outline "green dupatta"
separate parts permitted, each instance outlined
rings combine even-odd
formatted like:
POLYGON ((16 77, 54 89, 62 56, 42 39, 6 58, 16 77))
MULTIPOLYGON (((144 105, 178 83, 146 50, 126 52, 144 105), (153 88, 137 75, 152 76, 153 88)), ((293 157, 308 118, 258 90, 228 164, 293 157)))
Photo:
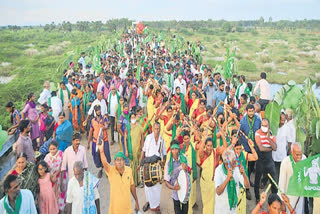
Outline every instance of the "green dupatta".
POLYGON ((131 134, 131 126, 129 122, 126 126, 127 130, 127 146, 129 158, 131 160, 133 160, 132 143, 131 134))
MULTIPOLYGON (((228 182, 227 187, 228 196, 229 206, 230 210, 233 210, 232 209, 237 207, 238 199, 236 189, 236 184, 234 179, 232 179, 228 182)), ((222 168, 225 175, 227 175, 227 170, 224 164, 222 164, 222 168)))
MULTIPOLYGON (((63 107, 64 105, 64 98, 63 100, 64 97, 62 88, 60 88, 60 97, 62 104, 63 107)), ((67 86, 66 88, 68 95, 68 99, 70 99, 70 92, 67 86)))
POLYGON ((13 212, 11 208, 10 207, 9 202, 8 195, 5 196, 4 201, 4 207, 5 209, 8 214, 18 214, 20 210, 22 202, 22 196, 21 192, 20 192, 17 198, 16 198, 14 211, 13 212))
MULTIPOLYGON (((195 150, 191 142, 190 143, 190 144, 192 151, 191 150, 192 158, 191 156, 192 160, 192 172, 193 180, 196 180, 197 178, 197 170, 196 155, 195 150)), ((185 153, 186 147, 185 143, 184 145, 183 143, 183 148, 182 152, 185 153)))

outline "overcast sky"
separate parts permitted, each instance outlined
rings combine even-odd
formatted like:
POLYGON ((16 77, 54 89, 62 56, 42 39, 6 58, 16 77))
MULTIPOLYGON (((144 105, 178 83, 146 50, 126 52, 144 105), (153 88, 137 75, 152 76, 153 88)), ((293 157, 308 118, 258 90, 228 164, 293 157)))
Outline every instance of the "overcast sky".
POLYGON ((32 0, 0 0, 0 25, 36 25, 54 22, 59 24, 63 21, 69 21, 73 23, 77 21, 99 21, 106 22, 106 20, 114 18, 128 18, 132 20, 146 20, 150 21, 157 20, 205 20, 209 19, 218 20, 222 19, 229 20, 251 20, 258 19, 262 16, 266 21, 271 16, 273 20, 283 20, 320 19, 320 0, 192 0, 113 0, 32 0))

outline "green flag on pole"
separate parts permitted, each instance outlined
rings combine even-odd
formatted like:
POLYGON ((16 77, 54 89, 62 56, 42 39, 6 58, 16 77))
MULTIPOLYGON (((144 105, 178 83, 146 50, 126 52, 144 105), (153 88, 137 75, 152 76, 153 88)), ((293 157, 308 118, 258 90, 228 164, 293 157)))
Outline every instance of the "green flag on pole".
POLYGON ((229 55, 225 63, 224 68, 224 77, 227 79, 231 77, 233 73, 234 69, 235 64, 234 66, 235 56, 236 50, 233 51, 235 52, 232 52, 230 56, 229 55))
POLYGON ((140 78, 141 68, 141 60, 138 65, 136 75, 136 79, 139 81, 141 77, 140 78))
POLYGON ((319 164, 320 154, 318 154, 307 159, 294 163, 292 158, 290 155, 291 162, 293 162, 293 174, 290 178, 288 188, 287 195, 307 197, 320 197, 320 169, 319 164))

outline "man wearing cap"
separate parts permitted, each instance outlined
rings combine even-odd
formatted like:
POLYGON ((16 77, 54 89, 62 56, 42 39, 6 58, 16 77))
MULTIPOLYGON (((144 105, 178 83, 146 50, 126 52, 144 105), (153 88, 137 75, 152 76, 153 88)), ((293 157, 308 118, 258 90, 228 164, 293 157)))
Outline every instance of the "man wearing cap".
POLYGON ((180 91, 184 96, 186 93, 186 81, 181 77, 184 75, 183 72, 179 72, 178 74, 178 78, 176 80, 175 78, 174 85, 174 89, 177 89, 175 88, 180 87, 180 91))
POLYGON ((132 195, 135 201, 135 210, 138 211, 139 209, 139 205, 135 187, 133 179, 132 170, 130 167, 125 166, 125 159, 126 159, 125 155, 121 152, 116 153, 114 157, 114 162, 115 166, 110 165, 107 161, 104 151, 104 142, 98 146, 102 163, 105 171, 108 177, 110 185, 110 197, 109 214, 132 213, 131 196, 132 195))
POLYGON ((101 168, 101 169, 98 174, 98 177, 101 178, 102 174, 102 165, 99 153, 97 153, 96 145, 101 141, 105 142, 104 145, 105 146, 104 151, 107 158, 108 163, 112 162, 111 161, 109 145, 107 132, 108 120, 106 115, 102 116, 101 113, 101 107, 97 104, 94 108, 96 116, 92 119, 89 133, 87 149, 89 150, 91 141, 92 139, 92 155, 94 163, 97 168, 101 168))
POLYGON ((68 170, 68 179, 70 180, 74 175, 73 166, 76 161, 80 161, 83 162, 83 166, 85 170, 86 168, 87 170, 88 166, 86 155, 86 151, 84 147, 85 146, 80 145, 80 141, 81 137, 80 133, 76 131, 74 131, 72 135, 72 145, 67 148, 64 152, 63 156, 63 160, 62 164, 61 169, 62 172, 68 170))

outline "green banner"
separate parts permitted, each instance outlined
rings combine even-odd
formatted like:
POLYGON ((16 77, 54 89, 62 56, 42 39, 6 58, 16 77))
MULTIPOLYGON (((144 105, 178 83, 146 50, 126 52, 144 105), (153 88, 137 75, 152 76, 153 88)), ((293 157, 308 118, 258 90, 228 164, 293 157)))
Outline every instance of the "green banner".
POLYGON ((293 165, 293 174, 290 179, 289 182, 287 195, 297 196, 310 197, 320 197, 320 171, 319 164, 320 154, 319 154, 304 160, 302 160, 294 164, 293 165))

